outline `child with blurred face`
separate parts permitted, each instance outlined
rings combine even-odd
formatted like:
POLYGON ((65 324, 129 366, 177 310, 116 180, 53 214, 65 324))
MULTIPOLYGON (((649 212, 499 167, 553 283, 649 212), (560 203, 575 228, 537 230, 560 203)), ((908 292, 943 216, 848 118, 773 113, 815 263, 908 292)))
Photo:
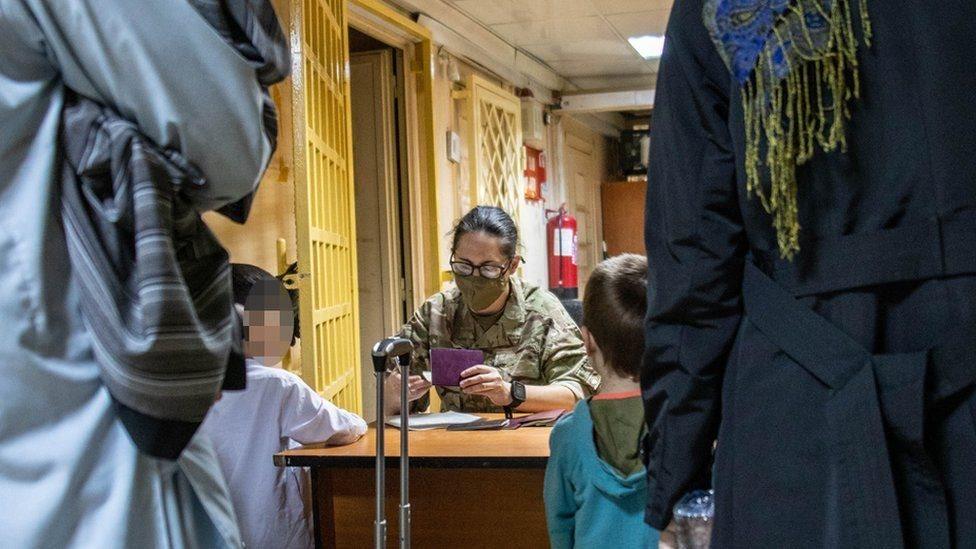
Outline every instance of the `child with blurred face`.
POLYGON ((223 473, 229 486, 244 542, 249 547, 309 548, 313 546, 309 510, 304 507, 302 492, 308 489, 307 473, 303 469, 274 467, 272 455, 298 445, 315 443, 346 444, 354 442, 365 433, 366 423, 361 417, 332 405, 294 374, 280 367, 281 360, 300 334, 296 320, 297 307, 292 297, 276 277, 255 266, 235 264, 233 270, 234 299, 244 325, 244 348, 247 366, 247 389, 241 392, 226 392, 212 409, 200 429, 213 440, 223 473))
POLYGON ((261 278, 253 283, 246 299, 242 316, 244 325, 244 350, 246 356, 268 367, 278 365, 295 339, 295 322, 292 302, 281 283, 275 278, 261 278))

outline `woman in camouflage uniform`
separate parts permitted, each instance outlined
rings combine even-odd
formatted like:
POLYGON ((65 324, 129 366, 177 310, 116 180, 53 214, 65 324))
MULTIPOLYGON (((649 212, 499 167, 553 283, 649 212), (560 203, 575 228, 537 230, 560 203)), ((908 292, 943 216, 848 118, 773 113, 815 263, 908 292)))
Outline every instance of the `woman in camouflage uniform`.
MULTIPOLYGON (((576 401, 591 394, 599 383, 599 377, 588 364, 580 332, 557 298, 549 292, 513 276, 519 265, 517 229, 511 217, 499 208, 479 205, 458 221, 453 232, 451 265, 456 283, 429 298, 414 314, 400 335, 412 339, 415 349, 409 391, 414 411, 427 408, 430 385, 420 374, 429 370, 429 351, 433 348, 479 349, 485 353, 485 363, 463 371, 460 387, 437 387, 443 409, 468 412, 537 411, 561 408, 571 409, 576 401)), ((399 413, 399 376, 393 374, 388 380, 387 412, 399 413)))

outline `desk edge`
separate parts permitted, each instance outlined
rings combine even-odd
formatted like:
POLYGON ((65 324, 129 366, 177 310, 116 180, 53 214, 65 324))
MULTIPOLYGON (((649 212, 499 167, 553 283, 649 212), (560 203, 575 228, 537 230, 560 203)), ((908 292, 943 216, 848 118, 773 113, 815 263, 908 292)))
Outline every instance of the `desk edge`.
MULTIPOLYGON (((545 469, 549 457, 537 456, 533 457, 463 456, 434 457, 428 456, 410 456, 410 468, 433 468, 450 469, 455 468, 486 469, 545 469)), ((375 464, 375 456, 337 456, 287 455, 275 454, 273 463, 279 467, 347 468, 373 468, 375 464)), ((400 458, 395 456, 387 456, 386 465, 390 468, 399 468, 400 458)))

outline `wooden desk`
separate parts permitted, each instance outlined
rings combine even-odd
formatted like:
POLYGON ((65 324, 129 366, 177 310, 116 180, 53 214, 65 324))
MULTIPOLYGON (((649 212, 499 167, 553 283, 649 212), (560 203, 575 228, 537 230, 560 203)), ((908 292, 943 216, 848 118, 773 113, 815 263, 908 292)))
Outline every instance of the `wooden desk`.
MULTIPOLYGON (((544 471, 549 452, 548 443, 550 428, 528 427, 515 430, 450 432, 443 430, 410 432, 410 494, 412 513, 412 548, 545 548, 549 546, 544 513, 543 490, 544 471)), ((360 441, 344 447, 306 447, 275 455, 275 465, 309 467, 311 471, 315 534, 318 546, 329 548, 367 548, 373 546, 373 527, 375 515, 375 431, 372 427, 360 441)), ((398 546, 399 464, 399 431, 390 427, 386 432, 387 464, 387 546, 398 546)))

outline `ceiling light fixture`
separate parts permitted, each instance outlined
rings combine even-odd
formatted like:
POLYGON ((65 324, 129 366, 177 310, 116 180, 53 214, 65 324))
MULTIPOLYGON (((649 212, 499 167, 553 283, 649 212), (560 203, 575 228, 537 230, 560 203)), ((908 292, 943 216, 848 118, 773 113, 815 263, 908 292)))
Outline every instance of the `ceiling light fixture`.
POLYGON ((665 36, 649 35, 646 35, 627 38, 630 44, 644 59, 660 58, 662 54, 665 40, 665 36))

